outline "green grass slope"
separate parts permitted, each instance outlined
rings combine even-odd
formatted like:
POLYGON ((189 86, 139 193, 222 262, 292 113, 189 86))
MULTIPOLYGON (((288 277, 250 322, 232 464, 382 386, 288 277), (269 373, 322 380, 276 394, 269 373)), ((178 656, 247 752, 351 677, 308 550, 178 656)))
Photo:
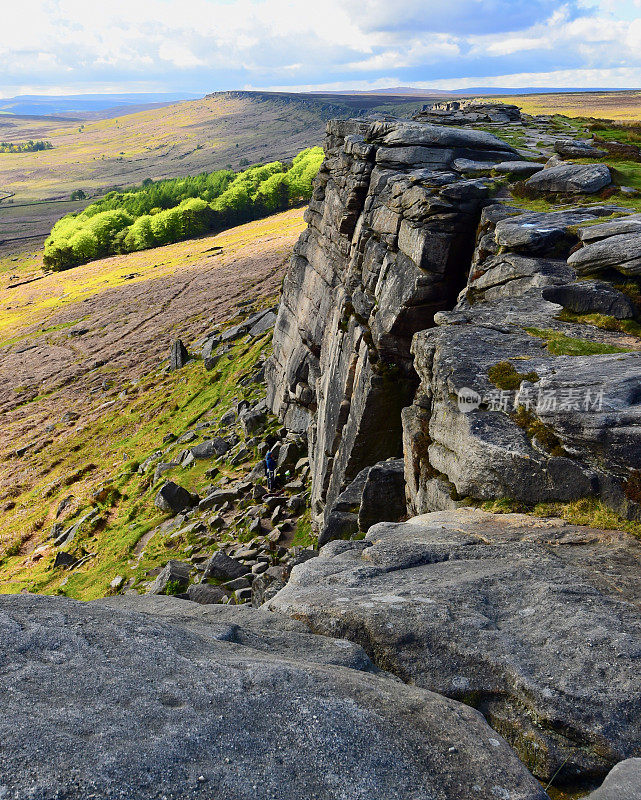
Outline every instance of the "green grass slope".
MULTIPOLYGON (((174 468, 155 483, 149 472, 138 472, 139 464, 155 452, 162 449, 164 461, 172 461, 187 446, 174 440, 198 423, 216 420, 240 400, 256 401, 265 394, 259 384, 240 387, 240 382, 251 374, 252 368, 269 354, 271 333, 254 342, 235 345, 215 372, 206 372, 200 359, 178 371, 167 373, 161 367, 124 391, 96 420, 78 428, 74 435, 50 445, 34 458, 49 469, 47 479, 13 501, 23 508, 20 527, 5 541, 0 567, 0 593, 30 592, 61 593, 80 599, 92 599, 109 594, 109 584, 116 574, 140 582, 148 571, 172 558, 185 559, 185 549, 193 543, 187 534, 182 538, 155 537, 137 559, 136 547, 145 534, 169 517, 154 506, 154 498, 163 482, 174 479, 194 493, 213 483, 204 473, 217 465, 223 478, 243 477, 248 470, 244 466, 231 467, 223 461, 202 460, 189 469, 174 468), (54 566, 56 552, 45 524, 46 510, 56 498, 58 504, 67 497, 74 497, 73 514, 60 516, 60 524, 67 528, 94 510, 97 515, 83 525, 72 546, 63 548, 79 558, 89 556, 84 566, 72 572, 54 566), (163 439, 174 438, 168 446, 163 439)), ((260 457, 254 447, 247 461, 256 463, 260 457)))

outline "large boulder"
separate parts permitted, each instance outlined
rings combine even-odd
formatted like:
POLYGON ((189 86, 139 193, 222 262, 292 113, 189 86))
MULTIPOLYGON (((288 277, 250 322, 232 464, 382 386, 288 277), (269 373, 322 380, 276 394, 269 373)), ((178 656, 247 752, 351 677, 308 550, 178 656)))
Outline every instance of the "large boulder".
POLYGON ((596 496, 616 505, 622 514, 637 515, 636 497, 627 477, 641 459, 641 411, 636 379, 641 355, 638 351, 626 352, 625 336, 612 337, 611 344, 590 333, 596 341, 578 338, 570 323, 558 333, 564 345, 576 343, 578 354, 555 354, 546 347, 546 335, 554 336, 559 305, 549 304, 551 311, 520 297, 474 307, 474 316, 465 324, 454 314, 441 327, 419 334, 415 341, 416 367, 424 382, 414 404, 404 410, 406 478, 412 511, 419 513, 435 509, 429 498, 429 481, 442 477, 449 481, 453 500, 489 500, 506 497, 528 504, 550 501, 566 502, 596 496), (467 407, 461 400, 470 392, 477 402, 467 407))
POLYGON ((272 310, 268 310, 256 318, 254 320, 248 332, 250 337, 257 337, 262 335, 268 331, 274 326, 276 319, 276 313, 272 310))
POLYGON ((220 437, 215 437, 212 439, 206 440, 190 449, 190 452, 195 459, 209 459, 221 456, 228 452, 231 447, 231 443, 227 439, 220 437))
POLYGON ((253 337, 260 336, 269 330, 274 324, 276 316, 273 309, 264 309, 247 317, 241 322, 229 328, 222 333, 219 338, 219 342, 226 343, 236 340, 247 334, 253 337))
POLYGON ((174 515, 182 511, 190 508, 198 504, 199 500, 198 496, 172 481, 168 481, 163 484, 155 498, 155 505, 161 510, 174 515))
POLYGON ((318 536, 318 545, 321 546, 333 540, 354 538, 359 532, 365 532, 374 524, 384 521, 398 521, 404 517, 407 512, 404 470, 404 463, 402 459, 389 459, 362 470, 337 498, 325 514, 325 522, 318 536))
POLYGON ((593 194, 610 185, 612 181, 609 169, 606 164, 588 164, 584 165, 570 164, 565 164, 545 169, 535 174, 526 181, 527 186, 538 191, 566 194, 593 194))
POLYGON ((641 275, 641 232, 632 232, 630 233, 621 233, 587 243, 569 256, 568 263, 580 274, 594 274, 610 268, 614 269, 626 275, 641 275))
POLYGON ((188 599, 196 603, 204 605, 222 603, 228 596, 220 587, 207 584, 208 583, 200 583, 189 586, 187 590, 188 599))
POLYGON ((222 552, 217 552, 207 561, 203 575, 203 582, 209 579, 224 580, 233 580, 243 576, 252 571, 251 568, 222 552))
POLYGON ((565 159, 594 158, 601 158, 607 155, 607 151, 598 149, 585 140, 560 140, 555 143, 554 148, 555 152, 565 159))
POLYGON ((255 434, 264 427, 267 419, 265 411, 266 409, 260 406, 265 404, 260 404, 256 406, 244 409, 239 416, 239 420, 244 432, 248 435, 255 434))
POLYGON ((178 339, 172 343, 170 357, 169 369, 173 371, 180 369, 185 365, 189 358, 189 354, 186 347, 180 339, 178 339))
POLYGON ((493 733, 476 711, 456 702, 368 671, 371 667, 359 648, 306 634, 299 624, 272 621, 247 626, 241 610, 156 598, 157 604, 126 611, 127 605, 82 604, 63 598, 21 596, 0 597, 0 688, 3 698, 0 761, 0 790, 3 797, 19 800, 56 797, 136 800, 206 798, 245 800, 335 800, 351 798, 415 800, 421 796, 454 800, 502 797, 514 800, 543 800, 547 796, 499 735, 493 733), (178 613, 162 611, 166 603, 178 604, 178 613))
POLYGON ((506 161, 496 164, 492 169, 498 174, 503 174, 521 177, 528 177, 540 171, 544 168, 543 164, 535 162, 523 161, 506 161))
POLYGON ((183 592, 188 588, 191 565, 177 560, 169 560, 148 589, 148 593, 158 595, 167 594, 171 594, 175 595, 183 592))
POLYGON ((199 502, 199 510, 206 510, 216 508, 222 506, 228 502, 234 502, 238 497, 238 491, 234 489, 215 489, 199 502))
POLYGON ((623 208, 614 218, 601 220, 595 223, 594 221, 578 228, 578 237, 583 244, 621 234, 637 233, 641 233, 641 214, 622 214, 623 208))
POLYGON ((367 467, 362 470, 356 476, 341 493, 326 511, 324 524, 318 536, 318 546, 322 546, 333 540, 353 538, 359 531, 359 525, 358 516, 364 488, 371 467, 367 467))
POLYGON ((519 106, 500 103, 494 104, 485 102, 481 103, 473 100, 455 100, 438 102, 425 105, 422 110, 416 113, 412 119, 447 125, 465 125, 477 123, 491 124, 517 122, 521 121, 521 112, 519 106))
POLYGON ((578 231, 581 225, 599 223, 599 218, 620 210, 615 205, 579 207, 545 213, 521 211, 500 205, 487 207, 482 214, 483 234, 491 224, 493 227, 486 245, 482 238, 479 245, 484 245, 491 251, 513 251, 524 255, 551 258, 567 257, 579 240, 578 231))
POLYGON ((374 524, 385 521, 398 521, 406 515, 406 505, 404 471, 404 463, 402 459, 392 459, 379 463, 370 468, 363 490, 358 517, 359 530, 366 531, 374 524))
POLYGON ((620 759, 641 754, 641 688, 639 684, 641 623, 639 574, 641 543, 622 533, 570 526, 559 520, 542 520, 523 515, 495 515, 471 509, 426 514, 401 524, 382 523, 371 528, 363 542, 330 542, 316 558, 294 569, 289 582, 268 604, 269 608, 305 621, 313 632, 344 638, 363 645, 375 662, 406 681, 475 705, 505 737, 537 777, 567 785, 601 777, 620 759))
POLYGON ((542 294, 544 299, 561 305, 566 309, 577 314, 600 313, 620 319, 633 319, 638 312, 632 300, 610 284, 599 281, 584 281, 571 284, 556 285, 544 288, 542 294))

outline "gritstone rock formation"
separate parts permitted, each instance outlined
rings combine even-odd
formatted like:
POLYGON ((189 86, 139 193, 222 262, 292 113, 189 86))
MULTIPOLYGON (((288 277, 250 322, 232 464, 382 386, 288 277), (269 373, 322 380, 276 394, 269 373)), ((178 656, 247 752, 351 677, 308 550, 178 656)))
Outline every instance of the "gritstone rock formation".
MULTIPOLYGON (((500 499, 530 510, 540 503, 604 504, 629 520, 641 520, 641 283, 639 215, 615 203, 608 166, 532 162, 486 131, 431 125, 436 114, 459 126, 476 122, 462 108, 432 109, 411 122, 333 122, 328 126, 327 155, 285 283, 274 335, 274 354, 267 366, 268 402, 290 430, 308 433, 312 483, 312 517, 322 548, 319 557, 294 568, 290 582, 268 602, 268 608, 304 620, 312 631, 361 643, 377 665, 408 681, 476 706, 513 746, 534 775, 573 788, 594 787, 618 761, 641 754, 639 719, 639 545, 625 534, 580 528, 527 516, 497 517, 466 507, 500 499), (542 211, 516 205, 515 196, 565 200, 561 208, 542 211), (399 525, 405 514, 427 514, 399 525)), ((558 137, 534 130, 531 137, 548 139, 539 161, 547 160, 558 137)))
POLYGON ((507 497, 528 504, 546 501, 600 497, 622 514, 637 519, 639 510, 635 471, 641 463, 641 395, 638 377, 641 364, 640 340, 620 332, 603 330, 562 314, 564 306, 571 311, 607 313, 624 318, 639 311, 615 286, 631 268, 637 232, 619 233, 624 224, 598 220, 617 211, 617 207, 591 206, 550 213, 527 213, 498 204, 484 208, 468 286, 454 310, 436 315, 437 327, 417 334, 413 344, 414 365, 422 381, 412 406, 404 410, 406 478, 411 510, 418 513, 456 506, 463 498, 488 499, 507 497), (602 258, 626 238, 629 262, 616 261, 611 284, 577 281, 577 263, 589 264, 591 248, 597 248, 602 258), (474 392, 478 403, 467 408, 458 401, 468 389, 474 392))
POLYGON ((513 800, 544 800, 545 794, 502 738, 493 732, 474 709, 377 673, 359 646, 309 634, 300 623, 251 609, 203 606, 170 598, 119 598, 105 606, 49 597, 12 596, 0 598, 0 694, 2 701, 0 764, 0 796, 3 800, 104 799, 151 800, 155 798, 226 800, 341 800, 417 800, 475 800, 480 797, 509 797, 513 800))
POLYGON ((424 106, 422 110, 414 115, 414 119, 422 121, 446 125, 466 125, 478 123, 503 123, 521 121, 521 113, 518 106, 500 103, 492 104, 471 100, 456 100, 439 102, 424 106))
POLYGON ((332 542, 323 548, 319 557, 295 568, 289 583, 267 605, 304 621, 317 633, 348 639, 363 646, 376 664, 407 681, 475 706, 512 745, 530 770, 543 780, 571 784, 602 777, 619 759, 641 755, 641 690, 638 677, 641 666, 641 589, 638 578, 641 544, 621 533, 568 525, 559 520, 538 520, 521 514, 495 515, 473 509, 427 514, 399 524, 382 523, 372 527, 363 542, 332 542))
MULTIPOLYGON (((587 794, 620 762, 593 797, 635 796, 641 751, 641 634, 640 543, 626 534, 519 514, 491 515, 476 507, 494 499, 533 510, 536 503, 605 504, 630 520, 641 519, 640 216, 614 203, 608 167, 547 162, 559 131, 522 133, 530 149, 518 151, 489 132, 463 126, 525 124, 516 109, 467 105, 432 108, 411 121, 329 123, 325 158, 286 279, 275 327, 273 357, 265 364, 268 402, 240 403, 222 419, 253 435, 265 425, 268 404, 290 432, 277 449, 278 474, 296 494, 268 494, 248 528, 260 533, 263 509, 274 524, 285 506, 297 515, 305 508, 303 476, 312 478, 312 517, 322 550, 298 549, 285 564, 269 566, 284 530, 272 528, 260 562, 257 549, 223 547, 197 569, 206 583, 189 585, 193 562, 171 560, 148 588, 153 592, 185 591, 183 600, 160 596, 120 597, 83 605, 62 598, 0 597, 1 800, 250 798, 260 800, 542 800, 547 796, 535 778, 587 794), (531 198, 537 185, 548 204, 518 208, 516 196, 531 198), (542 211, 560 193, 568 201, 558 210, 542 211), (250 601, 262 610, 211 604, 250 601), (533 153, 531 138, 546 145, 533 153)), ((210 488, 202 500, 171 481, 161 487, 156 503, 181 525, 208 510, 211 527, 220 526, 225 505, 264 499, 249 483, 210 488)), ((226 452, 242 460, 249 453, 240 437, 198 439, 194 430, 180 437, 182 465, 226 452)), ((206 368, 214 368, 231 338, 268 329, 274 314, 266 310, 202 342, 206 368)), ((138 468, 160 471, 161 450, 138 468)), ((75 528, 59 529, 57 542, 74 540, 75 528)), ((566 139, 560 154, 577 152, 566 139)))
POLYGON ((401 455, 401 409, 412 401, 417 383, 410 352, 412 334, 433 324, 434 313, 453 306, 459 290, 465 285, 482 204, 490 195, 489 181, 461 177, 468 165, 481 163, 489 170, 499 162, 519 160, 517 152, 491 134, 415 123, 368 123, 349 121, 328 124, 327 157, 319 175, 307 215, 309 227, 298 242, 285 283, 274 335, 274 355, 267 368, 268 401, 290 430, 309 431, 312 458, 313 510, 320 524, 323 513, 364 467, 401 455))
MULTIPOLYGON (((365 470, 387 459, 403 456, 410 513, 457 507, 458 503, 508 497, 524 503, 599 497, 631 519, 639 516, 641 447, 641 395, 637 383, 641 342, 610 323, 598 328, 575 316, 592 312, 626 320, 640 314, 637 305, 617 287, 628 277, 640 274, 638 216, 614 204, 595 203, 551 212, 528 212, 492 198, 500 186, 490 175, 502 173, 502 163, 531 165, 506 143, 484 131, 415 122, 333 122, 328 125, 327 153, 307 215, 309 227, 299 240, 285 282, 274 337, 274 356, 267 364, 268 402, 290 430, 309 434, 313 522, 323 541, 353 535, 365 470), (460 392, 479 398, 477 404, 461 407, 460 392)), ((606 165, 567 165, 538 171, 545 188, 564 188, 550 179, 562 174, 566 192, 593 192, 592 172, 604 186, 610 180, 606 165)))

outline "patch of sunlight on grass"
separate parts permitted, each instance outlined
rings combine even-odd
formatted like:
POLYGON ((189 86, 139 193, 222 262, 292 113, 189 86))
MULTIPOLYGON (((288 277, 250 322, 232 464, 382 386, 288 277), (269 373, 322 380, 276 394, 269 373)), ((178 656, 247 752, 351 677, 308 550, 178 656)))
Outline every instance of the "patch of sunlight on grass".
POLYGON ((114 256, 61 272, 48 274, 41 280, 10 290, 0 288, 0 346, 4 346, 29 333, 37 332, 42 333, 47 317, 64 306, 121 286, 165 277, 179 270, 200 268, 206 259, 221 259, 220 255, 209 252, 213 247, 222 247, 225 260, 231 257, 240 249, 258 238, 265 239, 273 232, 274 236, 282 236, 290 232, 294 234, 304 230, 303 208, 297 208, 213 235, 121 256, 114 256), (135 278, 124 277, 135 273, 135 278))

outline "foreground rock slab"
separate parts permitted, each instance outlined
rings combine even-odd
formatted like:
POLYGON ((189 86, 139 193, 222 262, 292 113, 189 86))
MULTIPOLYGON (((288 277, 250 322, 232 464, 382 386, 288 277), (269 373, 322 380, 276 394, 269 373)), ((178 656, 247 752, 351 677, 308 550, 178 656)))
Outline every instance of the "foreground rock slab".
POLYGON ((0 597, 0 694, 3 712, 0 724, 0 796, 5 800, 86 799, 216 798, 293 800, 302 798, 372 800, 509 798, 513 800, 544 800, 545 794, 505 743, 472 708, 371 671, 371 663, 356 646, 310 635, 302 625, 259 611, 206 607, 162 597, 124 599, 145 612, 124 610, 115 600, 108 605, 78 603, 67 599, 19 595, 0 597))
POLYGON ((472 509, 427 514, 399 524, 382 523, 371 528, 363 542, 330 542, 318 557, 294 569, 289 583, 267 605, 303 621, 315 632, 361 643, 377 665, 409 682, 475 705, 511 743, 531 772, 547 782, 558 772, 556 782, 572 784, 601 779, 618 760, 641 754, 641 683, 640 543, 618 532, 602 531, 517 514, 495 515, 472 509))
POLYGON ((641 758, 632 758, 621 762, 615 766, 599 789, 589 795, 586 800, 637 800, 641 795, 641 758))

